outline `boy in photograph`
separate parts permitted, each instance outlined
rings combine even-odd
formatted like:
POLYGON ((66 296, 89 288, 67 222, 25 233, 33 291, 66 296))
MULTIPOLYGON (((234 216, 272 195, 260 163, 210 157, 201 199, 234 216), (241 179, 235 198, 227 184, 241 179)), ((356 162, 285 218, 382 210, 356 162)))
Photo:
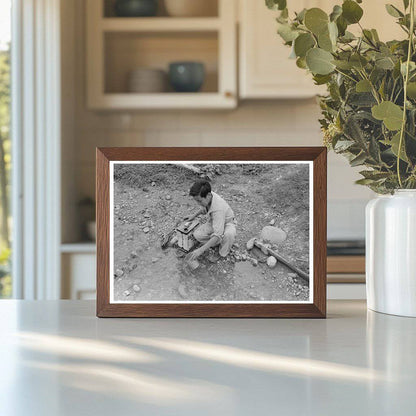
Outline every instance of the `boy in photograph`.
POLYGON ((212 191, 210 183, 206 180, 198 180, 192 186, 189 193, 202 208, 198 212, 191 216, 185 219, 191 221, 199 215, 204 214, 208 214, 208 221, 198 226, 193 235, 196 240, 203 244, 189 255, 189 261, 195 260, 208 250, 219 245, 219 255, 224 258, 228 255, 235 240, 236 234, 236 223, 233 211, 225 200, 216 193, 212 191))

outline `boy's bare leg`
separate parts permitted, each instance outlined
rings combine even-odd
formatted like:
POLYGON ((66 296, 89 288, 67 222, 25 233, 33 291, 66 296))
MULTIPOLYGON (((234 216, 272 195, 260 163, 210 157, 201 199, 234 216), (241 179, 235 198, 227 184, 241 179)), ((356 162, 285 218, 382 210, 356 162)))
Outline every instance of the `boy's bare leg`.
POLYGON ((204 223, 206 224, 202 224, 197 227, 193 234, 195 239, 199 242, 202 243, 206 243, 210 238, 213 232, 212 226, 208 223, 204 223))
POLYGON ((236 234, 236 226, 233 224, 227 224, 225 227, 224 234, 222 240, 220 244, 219 253, 221 257, 225 257, 228 255, 235 240, 236 234))

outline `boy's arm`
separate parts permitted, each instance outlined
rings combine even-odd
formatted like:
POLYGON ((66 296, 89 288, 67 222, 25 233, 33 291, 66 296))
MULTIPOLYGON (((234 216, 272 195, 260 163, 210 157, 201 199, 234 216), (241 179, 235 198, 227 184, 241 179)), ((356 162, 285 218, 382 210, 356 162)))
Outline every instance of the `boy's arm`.
POLYGON ((202 208, 195 213, 195 214, 187 216, 186 218, 185 216, 185 220, 192 220, 198 216, 202 214, 205 214, 206 212, 205 208, 202 207, 202 208))
POLYGON ((212 235, 210 239, 203 245, 195 250, 191 253, 190 252, 189 260, 191 261, 202 255, 205 251, 212 247, 214 247, 219 243, 220 239, 217 235, 212 235))

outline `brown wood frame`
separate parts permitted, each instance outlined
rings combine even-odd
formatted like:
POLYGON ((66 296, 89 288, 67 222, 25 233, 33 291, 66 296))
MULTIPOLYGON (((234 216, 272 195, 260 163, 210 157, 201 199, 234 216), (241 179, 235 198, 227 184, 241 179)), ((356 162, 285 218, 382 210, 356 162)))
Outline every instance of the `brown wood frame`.
POLYGON ((326 242, 327 210, 326 186, 327 178, 327 150, 323 147, 237 147, 231 148, 215 147, 174 147, 170 148, 150 147, 144 148, 137 147, 133 148, 97 148, 96 155, 97 247, 97 317, 173 317, 270 318, 274 317, 291 318, 326 318, 326 242), (313 175, 314 193, 313 198, 314 256, 313 303, 251 303, 168 303, 124 303, 110 304, 109 259, 110 237, 110 182, 109 171, 110 161, 147 161, 221 160, 228 161, 313 161, 313 175))

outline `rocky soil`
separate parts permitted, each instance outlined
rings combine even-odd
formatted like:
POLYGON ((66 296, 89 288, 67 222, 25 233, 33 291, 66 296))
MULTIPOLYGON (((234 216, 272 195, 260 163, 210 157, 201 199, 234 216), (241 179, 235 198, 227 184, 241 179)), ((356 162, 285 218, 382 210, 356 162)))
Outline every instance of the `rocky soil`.
POLYGON ((194 271, 190 270, 183 258, 183 252, 175 248, 161 249, 161 238, 171 230, 179 220, 199 209, 193 199, 188 196, 189 188, 199 175, 176 165, 115 165, 114 208, 114 299, 119 301, 306 301, 309 297, 308 283, 291 270, 279 262, 272 269, 266 264, 267 256, 257 249, 246 251, 246 243, 253 237, 258 237, 264 225, 274 225, 288 234, 286 240, 270 247, 304 271, 309 272, 309 204, 308 165, 248 165, 197 165, 211 181, 212 189, 219 194, 230 204, 238 220, 236 243, 231 253, 227 258, 212 262, 208 254, 200 257, 200 266, 194 271))

